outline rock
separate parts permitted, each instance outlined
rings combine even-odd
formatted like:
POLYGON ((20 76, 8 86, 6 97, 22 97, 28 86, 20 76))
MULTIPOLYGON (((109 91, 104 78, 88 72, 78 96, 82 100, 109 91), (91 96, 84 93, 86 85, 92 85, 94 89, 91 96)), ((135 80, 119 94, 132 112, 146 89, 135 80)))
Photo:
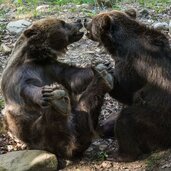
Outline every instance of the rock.
POLYGON ((30 25, 31 25, 31 22, 27 21, 28 20, 20 19, 22 20, 14 21, 13 21, 7 24, 7 27, 6 27, 8 31, 12 34, 19 34, 30 25))
POLYGON ((139 13, 140 18, 147 18, 149 15, 149 11, 146 9, 142 9, 139 13))
POLYGON ((81 4, 81 7, 84 8, 89 9, 90 7, 90 5, 88 4, 81 4))
POLYGON ((89 4, 82 4, 80 5, 76 5, 77 10, 78 9, 80 8, 84 9, 88 9, 90 7, 89 4))
POLYGON ((8 47, 8 46, 3 43, 2 43, 0 47, 0 51, 1 51, 5 54, 9 54, 10 53, 12 49, 8 47))
POLYGON ((3 171, 43 171, 56 171, 57 169, 57 160, 55 155, 44 151, 36 150, 25 150, 21 151, 9 152, 8 153, 1 155, 0 156, 0 170, 3 171))
POLYGON ((169 26, 169 34, 171 37, 171 21, 170 19, 169 26))
POLYGON ((100 151, 104 151, 107 147, 107 145, 105 144, 101 144, 100 146, 99 144, 99 149, 100 151))
POLYGON ((49 10, 49 5, 41 5, 37 7, 36 10, 36 11, 41 13, 42 12, 48 12, 49 10))
POLYGON ((160 31, 164 30, 168 30, 169 29, 169 25, 165 22, 156 22, 158 23, 154 23, 152 26, 153 28, 160 31))

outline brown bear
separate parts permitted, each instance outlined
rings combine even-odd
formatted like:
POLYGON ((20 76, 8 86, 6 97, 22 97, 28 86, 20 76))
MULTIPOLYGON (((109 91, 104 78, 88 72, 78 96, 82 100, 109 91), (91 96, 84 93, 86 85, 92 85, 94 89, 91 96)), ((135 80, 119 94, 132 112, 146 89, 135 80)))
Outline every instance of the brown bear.
POLYGON ((2 90, 5 101, 5 107, 3 111, 5 123, 8 131, 27 144, 29 148, 46 150, 53 153, 62 158, 67 158, 79 155, 88 147, 90 143, 97 125, 98 117, 102 106, 105 93, 111 89, 113 83, 112 78, 103 65, 92 68, 81 68, 68 65, 57 61, 57 57, 66 51, 68 45, 81 39, 84 33, 79 31, 82 26, 81 21, 70 23, 51 17, 50 18, 42 19, 33 23, 28 29, 24 31, 17 41, 11 56, 3 73, 1 85, 2 90))
POLYGON ((113 71, 114 87, 110 93, 110 95, 119 101, 127 105, 120 113, 117 119, 112 121, 115 122, 115 135, 118 141, 119 147, 118 154, 116 158, 117 161, 131 161, 136 159, 142 154, 151 152, 154 150, 162 148, 167 148, 171 147, 171 140, 170 136, 171 132, 171 49, 168 40, 165 35, 136 21, 136 14, 133 10, 124 12, 118 11, 113 11, 100 14, 96 16, 89 22, 85 22, 85 26, 87 29, 87 36, 92 40, 100 42, 111 55, 115 62, 115 68, 113 71))

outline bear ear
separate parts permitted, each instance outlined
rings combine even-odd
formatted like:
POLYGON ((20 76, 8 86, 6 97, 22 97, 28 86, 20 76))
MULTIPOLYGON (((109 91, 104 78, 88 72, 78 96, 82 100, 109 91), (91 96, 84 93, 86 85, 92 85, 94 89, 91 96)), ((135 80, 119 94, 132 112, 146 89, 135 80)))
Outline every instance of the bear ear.
POLYGON ((24 35, 28 38, 32 37, 33 36, 38 34, 38 30, 33 28, 29 28, 24 31, 24 35))
POLYGON ((101 18, 101 19, 100 23, 101 21, 100 25, 101 23, 101 28, 105 31, 109 30, 109 29, 111 25, 111 20, 109 16, 107 15, 103 15, 101 18))
POLYGON ((136 10, 134 9, 127 9, 129 10, 125 10, 125 13, 130 17, 133 19, 136 19, 137 15, 136 10))

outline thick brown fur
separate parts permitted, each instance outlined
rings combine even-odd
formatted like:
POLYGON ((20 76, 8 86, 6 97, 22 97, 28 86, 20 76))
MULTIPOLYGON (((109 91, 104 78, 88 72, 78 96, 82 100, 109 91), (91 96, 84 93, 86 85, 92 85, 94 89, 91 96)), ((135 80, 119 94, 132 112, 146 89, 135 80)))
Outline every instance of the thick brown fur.
POLYGON ((149 28, 135 20, 136 13, 132 11, 120 12, 122 11, 112 11, 110 12, 100 14, 94 17, 91 22, 85 24, 88 31, 87 36, 91 39, 100 42, 112 56, 116 64, 113 75, 114 79, 114 87, 110 94, 112 97, 129 106, 122 110, 116 121, 115 132, 119 145, 119 154, 118 161, 128 161, 135 160, 140 154, 147 153, 160 148, 167 148, 171 147, 171 140, 170 136, 171 132, 171 49, 169 45, 169 42, 165 35, 155 30, 149 28))
POLYGON ((55 18, 48 18, 37 21, 21 35, 16 44, 6 67, 3 73, 1 85, 2 90, 5 101, 5 107, 3 111, 5 123, 8 131, 27 144, 30 149, 40 149, 49 151, 63 158, 69 158, 81 154, 90 144, 97 124, 98 118, 103 102, 104 95, 110 88, 108 85, 108 81, 104 77, 108 75, 107 71, 102 70, 107 74, 103 77, 97 70, 90 68, 79 68, 58 62, 57 59, 61 53, 64 53, 68 45, 81 39, 83 33, 79 31, 82 26, 80 21, 70 24, 55 18))

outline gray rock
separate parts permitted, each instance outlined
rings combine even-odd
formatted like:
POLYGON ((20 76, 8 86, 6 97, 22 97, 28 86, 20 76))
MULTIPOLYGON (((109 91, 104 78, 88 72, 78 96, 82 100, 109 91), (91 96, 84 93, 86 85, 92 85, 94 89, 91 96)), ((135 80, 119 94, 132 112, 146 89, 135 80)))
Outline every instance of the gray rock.
POLYGON ((14 21, 13 21, 7 24, 7 27, 6 27, 8 31, 12 34, 19 34, 24 30, 30 25, 31 25, 31 22, 27 21, 28 20, 20 19, 22 20, 14 21))
POLYGON ((5 54, 7 54, 11 52, 13 50, 6 45, 7 44, 2 43, 0 47, 0 51, 1 51, 5 54))
POLYGON ((170 19, 169 26, 169 33, 171 37, 171 21, 170 19))
POLYGON ((44 151, 36 150, 22 150, 24 151, 20 151, 10 152, 6 154, 0 155, 0 170, 3 171, 56 171, 57 169, 57 160, 55 155, 44 151))
POLYGON ((100 151, 104 151, 108 146, 105 144, 101 144, 100 146, 99 144, 99 149, 100 151))
POLYGON ((164 30, 168 30, 169 29, 169 25, 165 22, 156 22, 158 23, 154 23, 152 26, 153 28, 160 31, 164 30))

